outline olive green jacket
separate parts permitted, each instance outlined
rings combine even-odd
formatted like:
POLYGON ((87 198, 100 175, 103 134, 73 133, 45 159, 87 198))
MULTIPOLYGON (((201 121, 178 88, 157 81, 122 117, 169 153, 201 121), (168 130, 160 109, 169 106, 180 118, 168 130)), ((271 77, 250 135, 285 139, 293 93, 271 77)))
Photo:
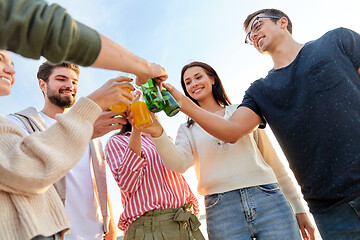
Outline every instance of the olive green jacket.
POLYGON ((100 35, 94 30, 76 21, 68 14, 66 10, 56 4, 48 5, 45 1, 39 0, 0 0, 0 49, 12 51, 28 58, 38 59, 42 56, 54 63, 58 63, 63 61, 67 61, 84 66, 89 66, 95 61, 100 51, 101 45, 100 35))

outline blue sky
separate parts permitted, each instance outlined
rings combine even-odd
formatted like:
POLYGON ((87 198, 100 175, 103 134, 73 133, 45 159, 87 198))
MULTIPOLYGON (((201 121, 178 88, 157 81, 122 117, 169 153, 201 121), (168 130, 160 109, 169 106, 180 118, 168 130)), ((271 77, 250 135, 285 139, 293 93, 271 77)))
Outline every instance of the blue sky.
MULTIPOLYGON (((278 8, 288 14, 293 23, 293 35, 296 40, 303 43, 319 37, 329 30, 339 27, 348 27, 360 33, 360 27, 358 19, 358 11, 360 4, 357 0, 330 1, 324 0, 283 1, 275 0, 258 0, 254 1, 232 0, 170 0, 166 1, 132 0, 63 0, 50 2, 59 2, 77 20, 90 26, 117 42, 135 54, 149 61, 161 64, 167 71, 169 75, 168 82, 181 89, 179 81, 182 66, 194 60, 203 61, 213 66, 222 80, 228 95, 233 103, 240 103, 244 92, 253 80, 264 76, 273 65, 270 56, 262 56, 252 47, 244 44, 245 34, 242 29, 242 23, 248 14, 263 8, 278 8)), ((0 99, 0 114, 6 114, 20 110, 31 105, 41 110, 43 104, 43 97, 37 83, 36 74, 37 68, 45 59, 35 60, 25 59, 15 54, 11 54, 16 70, 16 81, 11 94, 0 99)), ((85 96, 102 85, 105 81, 120 74, 114 71, 86 68, 81 68, 80 77, 79 96, 85 96)), ((179 124, 185 121, 185 116, 181 113, 170 119, 160 112, 159 117, 169 135, 175 138, 179 124)), ((115 211, 116 219, 121 210, 118 189, 109 174, 109 188, 115 211)), ((192 170, 185 174, 196 193, 196 181, 192 170)), ((102 138, 105 144, 110 134, 102 138)))

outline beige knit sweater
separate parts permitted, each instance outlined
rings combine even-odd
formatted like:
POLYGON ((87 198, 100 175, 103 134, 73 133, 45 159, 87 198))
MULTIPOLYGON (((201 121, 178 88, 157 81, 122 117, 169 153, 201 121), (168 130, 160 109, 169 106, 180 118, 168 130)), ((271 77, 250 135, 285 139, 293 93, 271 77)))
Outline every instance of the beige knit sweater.
POLYGON ((89 98, 81 98, 68 113, 55 116, 58 122, 43 132, 38 132, 27 136, 22 128, 0 114, 0 240, 27 240, 39 235, 49 236, 70 228, 70 222, 63 205, 55 189, 52 184, 65 175, 80 159, 90 140, 93 130, 93 124, 101 112, 101 108, 89 98))

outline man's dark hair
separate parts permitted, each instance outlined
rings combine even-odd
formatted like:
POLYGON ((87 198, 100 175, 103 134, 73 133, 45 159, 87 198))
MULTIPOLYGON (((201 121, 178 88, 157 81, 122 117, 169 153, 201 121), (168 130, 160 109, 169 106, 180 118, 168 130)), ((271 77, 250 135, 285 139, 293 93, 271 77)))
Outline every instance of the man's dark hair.
POLYGON ((65 62, 64 62, 57 64, 53 64, 47 61, 40 65, 40 66, 38 70, 37 75, 38 80, 42 79, 43 80, 48 83, 48 79, 49 77, 52 73, 53 69, 57 68, 58 67, 62 67, 69 68, 75 72, 78 77, 79 75, 79 66, 71 63, 65 62))
POLYGON ((278 19, 269 19, 276 23, 279 19, 283 17, 287 18, 288 22, 287 29, 291 35, 292 33, 292 23, 289 17, 283 12, 279 10, 275 9, 261 9, 249 15, 248 16, 245 20, 244 23, 244 29, 246 29, 249 25, 252 19, 256 16, 260 14, 264 14, 268 16, 276 16, 280 18, 278 19))

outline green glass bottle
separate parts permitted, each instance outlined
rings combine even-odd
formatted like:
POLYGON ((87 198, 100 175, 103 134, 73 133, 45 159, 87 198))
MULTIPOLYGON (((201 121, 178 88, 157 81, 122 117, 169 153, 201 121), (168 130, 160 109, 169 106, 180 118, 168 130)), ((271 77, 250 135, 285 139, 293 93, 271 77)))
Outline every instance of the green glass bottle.
POLYGON ((164 100, 160 91, 159 87, 156 82, 154 78, 150 78, 147 83, 141 85, 141 88, 143 95, 145 101, 149 110, 154 113, 163 110, 164 102, 164 100))
POLYGON ((171 117, 175 115, 179 112, 181 108, 169 91, 163 87, 161 91, 162 96, 164 100, 164 107, 163 109, 167 116, 171 117))

